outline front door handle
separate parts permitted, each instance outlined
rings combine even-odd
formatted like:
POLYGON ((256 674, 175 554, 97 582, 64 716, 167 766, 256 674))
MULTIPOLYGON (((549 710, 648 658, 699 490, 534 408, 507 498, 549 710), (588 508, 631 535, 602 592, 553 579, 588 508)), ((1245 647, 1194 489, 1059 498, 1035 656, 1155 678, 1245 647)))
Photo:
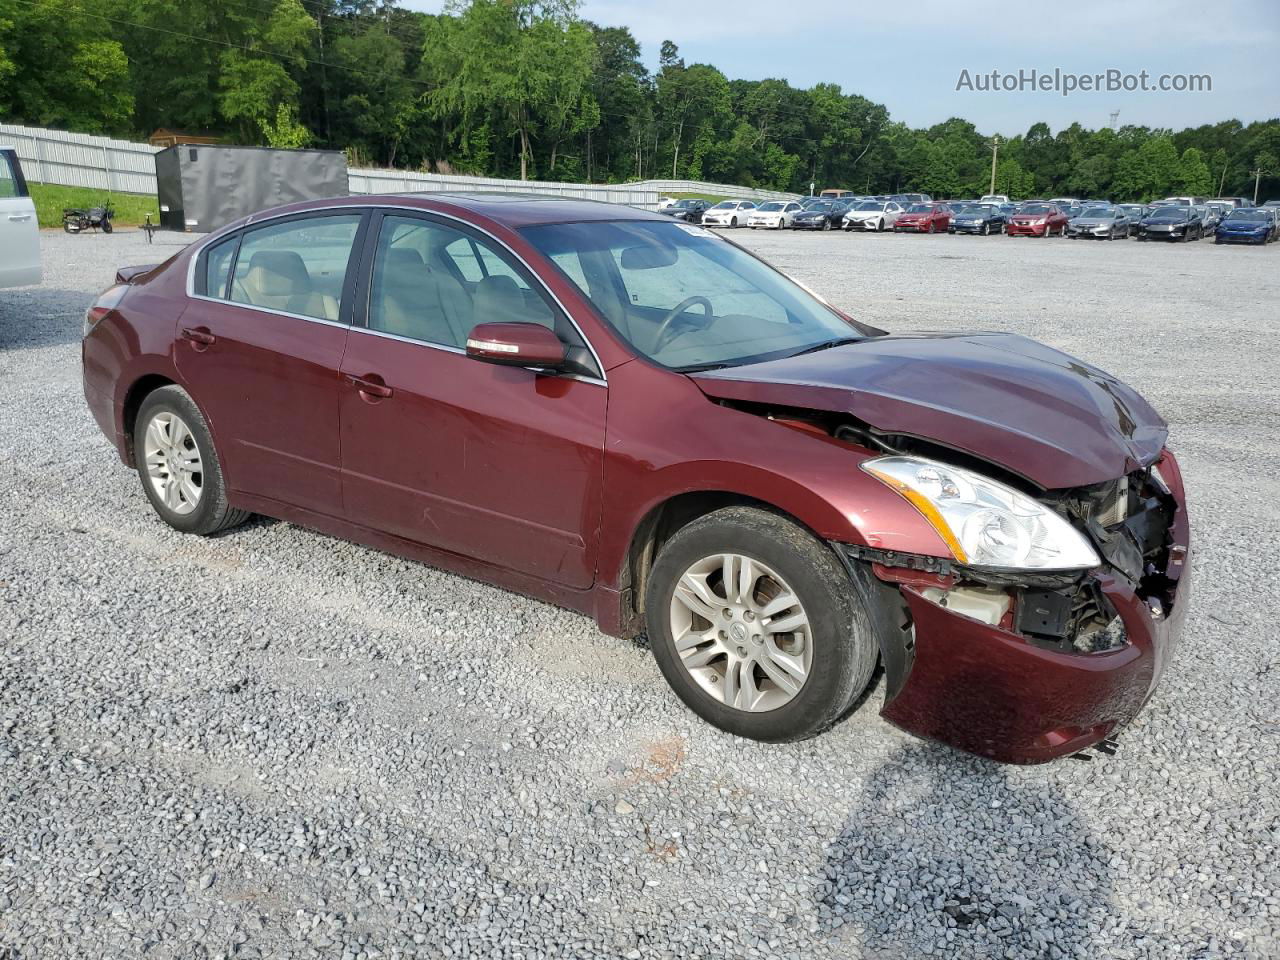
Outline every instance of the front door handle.
POLYGON ((204 327, 198 327, 196 328, 182 328, 181 333, 182 338, 187 340, 197 345, 197 349, 214 344, 216 340, 215 336, 204 327))
POLYGON ((32 216, 31 214, 12 214, 7 218, 12 222, 25 222, 31 220, 32 216))
POLYGON ((393 390, 383 382, 366 377, 359 377, 349 374, 344 377, 351 384, 357 387, 360 392, 376 398, 390 398, 393 394, 393 390))

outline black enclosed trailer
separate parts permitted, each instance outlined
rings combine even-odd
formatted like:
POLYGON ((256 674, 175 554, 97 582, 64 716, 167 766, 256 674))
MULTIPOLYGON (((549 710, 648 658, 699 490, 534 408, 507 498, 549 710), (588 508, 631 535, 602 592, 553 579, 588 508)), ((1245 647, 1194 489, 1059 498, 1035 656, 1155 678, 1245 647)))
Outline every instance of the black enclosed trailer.
POLYGON ((346 156, 340 151, 280 149, 183 143, 160 151, 155 156, 160 225, 168 229, 192 232, 210 232, 245 215, 290 202, 348 196, 346 156))

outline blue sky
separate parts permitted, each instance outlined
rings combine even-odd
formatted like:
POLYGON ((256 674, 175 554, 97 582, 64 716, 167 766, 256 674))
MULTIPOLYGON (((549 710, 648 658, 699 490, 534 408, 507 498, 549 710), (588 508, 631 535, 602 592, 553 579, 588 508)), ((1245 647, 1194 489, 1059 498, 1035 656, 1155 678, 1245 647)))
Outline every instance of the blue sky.
MULTIPOLYGON (((829 81, 887 106, 893 118, 921 127, 958 115, 971 120, 984 132, 1019 133, 1040 119, 1056 130, 1076 121, 1091 127, 1107 125, 1111 111, 1120 110, 1119 123, 1178 128, 1233 118, 1246 122, 1280 116, 1280 3, 1275 0, 1026 0, 913 0, 897 3, 861 3, 851 0, 583 0, 581 15, 604 25, 628 26, 641 44, 646 65, 656 70, 659 44, 665 39, 675 40, 686 62, 711 62, 732 78, 782 77, 798 88, 829 81), (991 93, 955 90, 962 71, 1015 73, 1032 69, 1090 74, 1112 68, 1131 73, 1211 75, 1212 91, 1199 93, 1077 92, 1065 97, 1053 92, 991 93)), ((438 13, 443 0, 402 0, 403 6, 438 13)))

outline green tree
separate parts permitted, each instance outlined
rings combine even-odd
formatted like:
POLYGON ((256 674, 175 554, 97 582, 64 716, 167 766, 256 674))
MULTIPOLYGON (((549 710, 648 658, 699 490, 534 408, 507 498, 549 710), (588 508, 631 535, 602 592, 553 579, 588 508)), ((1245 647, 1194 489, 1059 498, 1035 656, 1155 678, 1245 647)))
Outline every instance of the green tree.
POLYGON ((130 128, 135 104, 128 57, 120 43, 110 35, 110 23, 102 18, 106 4, 100 0, 37 0, 10 8, 0 20, 0 115, 33 124, 90 133, 124 133, 130 128))
POLYGON ((527 179, 533 158, 533 141, 551 116, 556 116, 565 105, 580 102, 592 72, 590 32, 576 16, 577 0, 473 0, 469 4, 450 7, 451 16, 442 20, 443 29, 428 41, 423 57, 424 69, 440 86, 428 93, 428 101, 437 117, 454 113, 461 116, 460 136, 465 139, 474 127, 502 125, 518 141, 520 178, 527 179))
POLYGON ((1177 189, 1183 194, 1193 196, 1202 196, 1213 195, 1214 182, 1208 166, 1201 151, 1194 147, 1189 147, 1183 152, 1179 161, 1176 182, 1177 189))

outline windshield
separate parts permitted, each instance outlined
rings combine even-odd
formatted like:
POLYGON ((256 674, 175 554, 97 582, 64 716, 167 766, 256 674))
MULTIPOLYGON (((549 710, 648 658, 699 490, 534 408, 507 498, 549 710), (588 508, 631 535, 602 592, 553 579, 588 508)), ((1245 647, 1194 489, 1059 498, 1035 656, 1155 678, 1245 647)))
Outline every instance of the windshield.
POLYGON ((676 223, 628 220, 544 225, 522 228, 522 235, 561 269, 606 320, 637 352, 664 366, 678 370, 736 365, 787 356, 836 340, 860 339, 857 330, 800 286, 741 249, 704 229, 676 223))
POLYGON ((1227 219, 1234 221, 1265 222, 1270 219, 1269 215, 1259 210, 1241 209, 1236 209, 1228 214, 1227 219))
POLYGON ((1188 219, 1191 210, 1187 207, 1167 206, 1158 209, 1151 214, 1149 219, 1154 220, 1163 220, 1180 221, 1188 219))
POLYGON ((834 205, 828 201, 821 201, 821 202, 809 204, 807 207, 807 212, 818 213, 830 212, 834 205))
POLYGON ((927 213, 931 212, 933 208, 930 204, 922 203, 915 203, 910 206, 906 212, 911 213, 927 213))
POLYGON ((767 202, 757 207, 758 210, 766 212, 773 211, 778 211, 783 209, 784 205, 782 202, 767 202))
POLYGON ((736 209, 738 201, 733 201, 725 200, 716 204, 712 209, 736 209))
POLYGON ((1052 208, 1049 204, 1041 203, 1031 203, 1023 206, 1019 212, 1023 214, 1046 214, 1051 212, 1052 208))
POLYGON ((884 211, 886 204, 883 202, 867 201, 858 204, 855 209, 859 211, 884 211))
POLYGON ((1093 206, 1084 208, 1080 215, 1083 218, 1110 218, 1114 216, 1113 208, 1106 206, 1093 206))
POLYGON ((995 210, 991 205, 976 204, 968 204, 958 208, 958 214, 963 216, 984 217, 995 210))

